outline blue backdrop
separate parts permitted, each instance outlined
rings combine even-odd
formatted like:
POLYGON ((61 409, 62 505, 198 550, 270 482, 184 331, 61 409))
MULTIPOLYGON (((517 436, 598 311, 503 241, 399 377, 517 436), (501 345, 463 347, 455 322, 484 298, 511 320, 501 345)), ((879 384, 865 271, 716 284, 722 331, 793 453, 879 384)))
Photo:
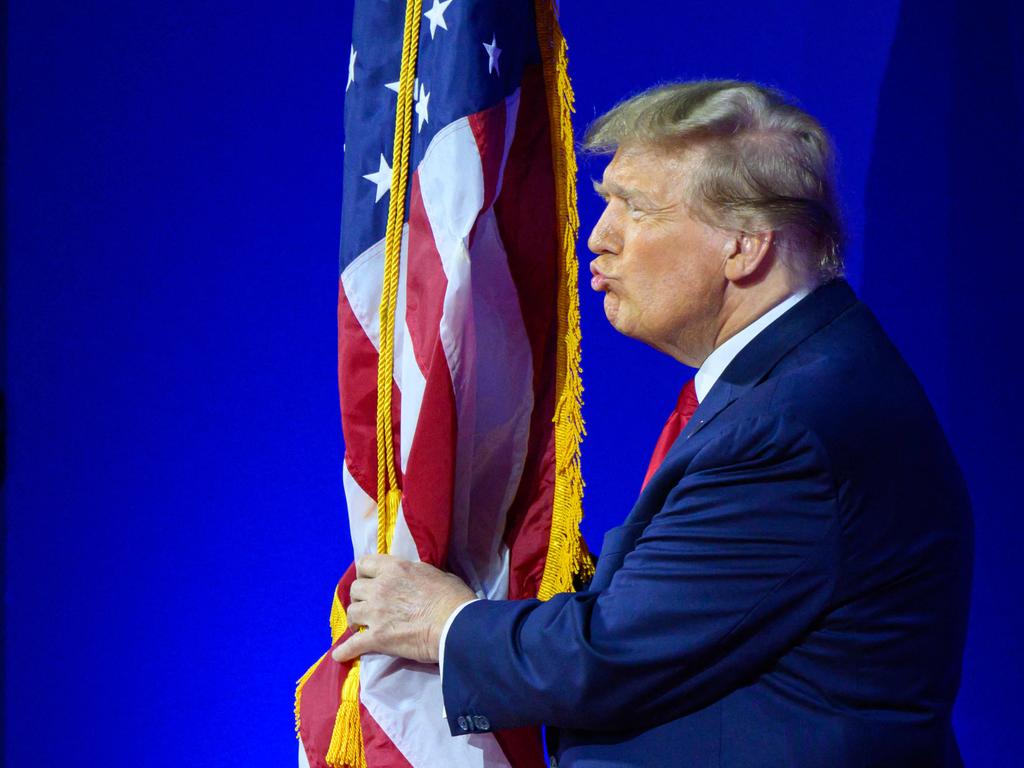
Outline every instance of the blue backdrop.
MULTIPOLYGON (((293 765, 292 694, 294 679, 325 649, 330 590, 350 558, 343 503, 335 341, 336 260, 341 192, 343 92, 347 74, 351 9, 347 2, 73 2, 13 0, 8 6, 4 192, 6 329, 3 390, 6 400, 4 707, 6 766, 293 765)), ((922 378, 965 468, 976 507, 977 561, 971 626, 956 724, 968 765, 1009 765, 1022 754, 1024 601, 1019 598, 1024 513, 1016 483, 1024 463, 1024 424, 1015 380, 1024 234, 1024 10, 1011 0, 872 0, 833 4, 815 0, 660 3, 565 0, 562 9, 578 103, 578 130, 622 96, 661 80, 707 76, 753 79, 786 89, 832 130, 839 148, 842 197, 850 230, 849 275, 922 378)), ((594 545, 632 506, 656 434, 687 372, 667 358, 613 333, 584 282, 586 536, 594 545)), ((583 232, 598 218, 598 201, 586 189, 600 162, 581 168, 583 232)))

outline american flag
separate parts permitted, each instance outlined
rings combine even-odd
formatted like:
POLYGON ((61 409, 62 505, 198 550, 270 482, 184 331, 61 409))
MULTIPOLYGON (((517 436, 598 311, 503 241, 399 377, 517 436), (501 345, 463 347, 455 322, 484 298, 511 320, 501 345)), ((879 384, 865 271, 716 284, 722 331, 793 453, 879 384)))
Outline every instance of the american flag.
MULTIPOLYGON (((415 78, 409 170, 394 339, 392 422, 401 500, 390 551, 400 557, 428 562, 457 573, 484 598, 519 599, 538 596, 548 554, 556 480, 556 410, 565 378, 559 376, 559 287, 564 231, 557 206, 557 142, 553 143, 549 94, 541 52, 553 39, 539 39, 534 0, 426 0, 423 4, 415 78)), ((345 153, 338 311, 340 400, 346 449, 343 479, 355 556, 377 551, 377 373, 386 228, 394 162, 392 158, 406 3, 357 0, 345 91, 345 153)), ((537 731, 525 730, 452 737, 443 716, 438 667, 372 654, 361 658, 359 705, 367 766, 528 766, 544 764, 537 731)), ((314 768, 327 765, 326 754, 346 669, 326 656, 305 675, 297 715, 306 755, 314 768)), ((336 589, 336 608, 347 604, 351 568, 336 589)))

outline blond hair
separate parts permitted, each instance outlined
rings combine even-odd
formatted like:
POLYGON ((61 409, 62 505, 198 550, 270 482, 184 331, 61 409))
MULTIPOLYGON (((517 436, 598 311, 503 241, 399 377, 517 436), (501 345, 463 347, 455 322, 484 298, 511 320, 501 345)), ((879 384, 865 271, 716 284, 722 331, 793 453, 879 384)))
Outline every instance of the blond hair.
POLYGON ((584 136, 583 150, 607 155, 623 145, 651 145, 677 148, 682 152, 696 151, 697 163, 687 186, 688 202, 694 213, 711 225, 751 232, 770 230, 808 241, 808 262, 802 265, 816 280, 825 281, 842 274, 843 227, 836 195, 833 151, 829 137, 818 121, 788 101, 779 91, 749 82, 722 80, 706 80, 659 85, 625 100, 593 122, 584 136))

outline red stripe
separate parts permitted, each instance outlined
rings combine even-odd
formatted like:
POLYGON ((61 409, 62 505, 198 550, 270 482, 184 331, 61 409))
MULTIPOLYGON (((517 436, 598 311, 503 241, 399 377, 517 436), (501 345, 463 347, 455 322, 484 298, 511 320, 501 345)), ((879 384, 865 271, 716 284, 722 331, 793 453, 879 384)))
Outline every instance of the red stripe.
POLYGON ((535 727, 520 728, 494 731, 494 735, 506 758, 512 768, 527 768, 533 766, 543 767, 545 763, 540 729, 535 727))
MULTIPOLYGON (((338 319, 338 335, 339 339, 338 372, 342 427, 346 445, 346 463, 352 476, 370 498, 376 499, 377 489, 376 413, 377 403, 377 350, 366 334, 352 310, 344 291, 343 283, 339 280, 338 319)), ((392 381, 392 422, 396 470, 400 488, 402 483, 398 452, 400 425, 400 392, 392 381)))
POLYGON ((442 567, 446 562, 454 491, 457 430, 456 406, 450 372, 440 336, 440 327, 447 281, 423 202, 418 174, 414 174, 411 194, 406 286, 406 321, 416 361, 425 379, 425 388, 406 468, 403 496, 403 514, 422 561, 442 567))
POLYGON ((300 729, 299 734, 311 768, 327 768, 325 757, 329 747, 334 724, 339 706, 343 684, 351 663, 335 663, 328 654, 318 665, 303 687, 300 702, 300 729))
POLYGON ((494 106, 469 116, 468 121, 478 147, 483 173, 485 195, 480 211, 486 211, 494 201, 505 148, 506 106, 504 99, 494 106))
POLYGON ((426 376, 439 334, 444 298, 448 283, 423 201, 418 171, 412 178, 409 224, 406 287, 406 323, 417 363, 422 373, 426 376))
POLYGON ((428 370, 420 415, 408 460, 403 497, 403 511, 406 523, 416 544, 420 559, 439 567, 445 566, 447 559, 455 479, 455 458, 457 431, 456 404, 447 362, 441 341, 438 337, 428 370))

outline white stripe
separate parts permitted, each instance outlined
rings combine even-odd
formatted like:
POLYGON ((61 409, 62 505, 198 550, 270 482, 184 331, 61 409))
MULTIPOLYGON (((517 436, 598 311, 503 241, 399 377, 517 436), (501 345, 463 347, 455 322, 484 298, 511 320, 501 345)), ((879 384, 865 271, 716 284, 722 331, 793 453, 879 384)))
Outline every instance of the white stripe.
POLYGON ((442 714, 443 703, 437 664, 418 664, 377 654, 368 654, 361 658, 361 700, 377 723, 410 764, 419 768, 442 766, 446 768, 509 768, 509 763, 493 735, 489 733, 452 738, 442 714))
MULTIPOLYGON (((474 135, 467 119, 446 126, 428 150, 418 170, 424 203, 448 282, 441 324, 441 339, 452 375, 458 418, 458 442, 456 450, 456 480, 449 563, 478 593, 502 596, 499 583, 507 584, 502 538, 506 515, 520 481, 526 453, 532 407, 532 358, 517 295, 492 210, 479 214, 485 192, 483 171, 474 135), (475 223, 476 229, 472 252, 467 244, 475 223)), ((505 161, 514 131, 518 93, 507 104, 505 161)))
POLYGON ((373 498, 367 495, 354 478, 345 463, 343 467, 343 483, 348 514, 350 532, 356 559, 363 554, 376 551, 377 519, 377 505, 373 498))
POLYGON ((379 306, 382 292, 383 278, 384 248, 385 242, 382 238, 361 253, 347 265, 341 275, 344 292, 354 315, 374 347, 379 350, 379 306))
POLYGON ((477 353, 472 366, 460 360, 457 374, 453 369, 459 424, 456 472, 457 489, 452 522, 452 545, 458 565, 475 589, 494 596, 498 582, 507 581, 507 574, 502 566, 503 540, 506 516, 519 485, 526 456, 533 403, 531 350, 523 324, 518 295, 511 277, 492 211, 486 212, 479 221, 471 254, 472 270, 470 286, 472 310, 468 318, 442 318, 442 328, 448 327, 453 335, 459 331, 461 323, 470 322, 477 353))
POLYGON ((406 470, 409 454, 414 440, 415 432, 413 425, 418 425, 419 418, 426 382, 415 357, 414 350, 407 324, 404 323, 405 313, 401 315, 403 319, 402 336, 409 341, 403 344, 401 360, 396 358, 396 375, 401 377, 400 389, 401 395, 400 464, 403 474, 406 470))

